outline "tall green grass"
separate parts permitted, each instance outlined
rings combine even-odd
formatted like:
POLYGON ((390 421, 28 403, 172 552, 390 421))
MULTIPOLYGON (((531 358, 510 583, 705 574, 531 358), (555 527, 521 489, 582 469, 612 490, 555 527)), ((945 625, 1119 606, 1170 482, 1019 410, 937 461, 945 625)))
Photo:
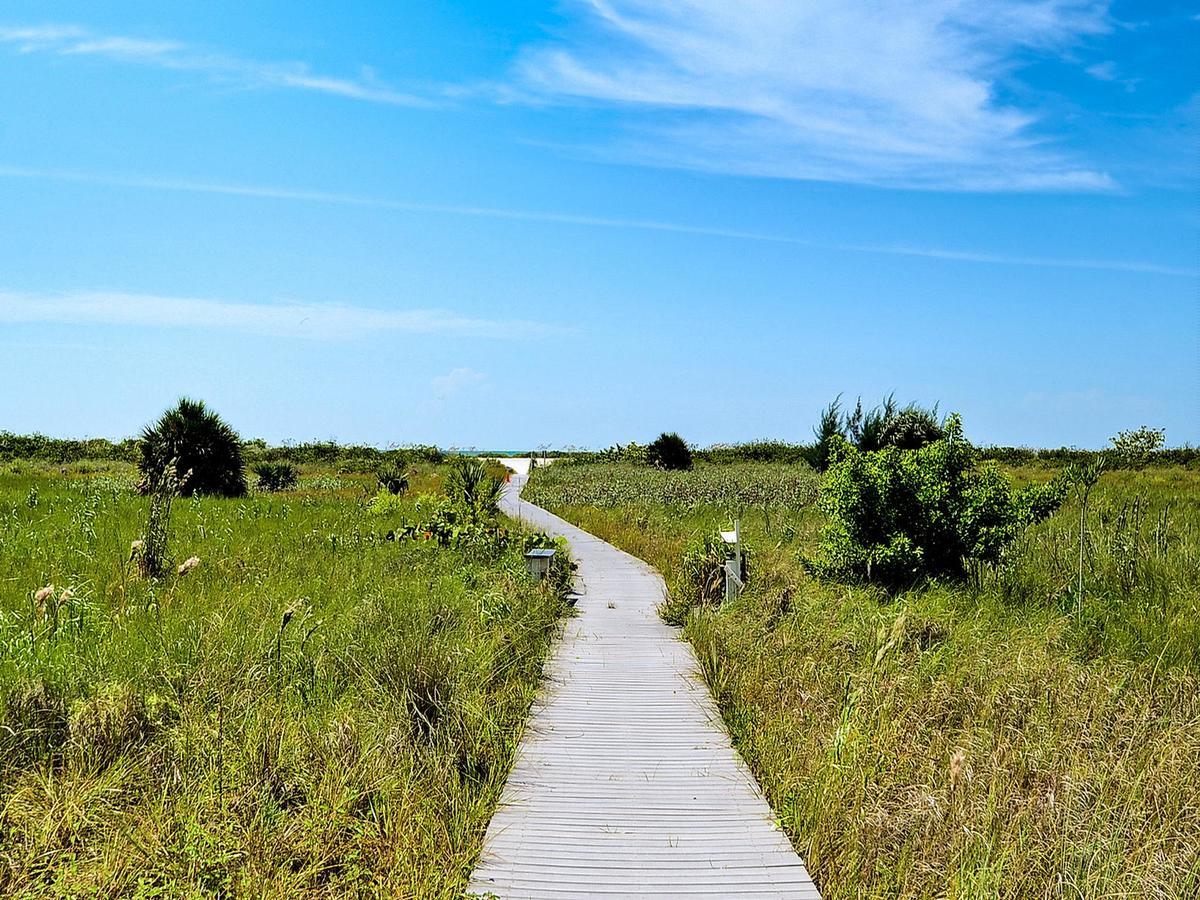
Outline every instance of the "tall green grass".
MULTIPOLYGON (((0 896, 458 896, 465 883, 510 763, 562 603, 554 592, 527 579, 517 546, 496 556, 386 539, 410 511, 404 500, 383 517, 365 513, 365 498, 376 491, 375 478, 305 472, 299 490, 234 500, 186 499, 175 502, 169 549, 176 564, 196 555, 196 568, 152 582, 138 577, 130 546, 142 534, 148 500, 132 493, 132 470, 108 463, 87 475, 18 463, 0 471, 0 896), (56 588, 52 599, 35 599, 48 583, 56 588)), ((414 493, 436 489, 441 475, 426 468, 414 481, 414 493)))
MULTIPOLYGON (((826 898, 956 897, 971 898, 1194 897, 1200 894, 1200 530, 1200 472, 1175 467, 1106 474, 1094 492, 1086 537, 1084 596, 1075 597, 1079 511, 1070 504, 1029 533, 1004 566, 983 568, 970 583, 932 585, 892 598, 871 588, 818 582, 806 576, 798 558, 812 549, 820 517, 811 506, 742 505, 732 490, 715 502, 679 502, 680 485, 661 491, 661 473, 565 466, 536 473, 533 492, 566 518, 658 566, 675 596, 689 592, 683 560, 698 535, 725 527, 740 514, 753 568, 748 590, 732 605, 691 610, 685 627, 731 732, 826 898), (594 479, 620 477, 609 493, 592 488, 594 479), (595 502, 554 503, 590 495, 595 502)), ((1014 472, 1018 479, 1045 479, 1054 473, 1032 468, 1014 472)))

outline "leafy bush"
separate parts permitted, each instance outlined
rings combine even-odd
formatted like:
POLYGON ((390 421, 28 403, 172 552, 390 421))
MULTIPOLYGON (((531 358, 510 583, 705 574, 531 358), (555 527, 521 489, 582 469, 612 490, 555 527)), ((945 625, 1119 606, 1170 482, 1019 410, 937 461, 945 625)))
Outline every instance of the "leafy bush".
POLYGON ((1137 469, 1144 468, 1151 458, 1162 449, 1165 442, 1165 430, 1152 428, 1143 425, 1138 429, 1120 432, 1112 439, 1114 462, 1117 467, 1137 469))
POLYGON ((405 510, 405 501, 402 495, 392 493, 381 488, 367 504, 367 510, 371 515, 381 517, 394 515, 405 510))
POLYGON ((814 430, 815 443, 810 461, 814 468, 823 472, 828 466, 834 440, 838 438, 844 438, 844 429, 839 396, 824 409, 814 430))
POLYGON ((240 440, 236 432, 202 402, 184 398, 142 433, 139 467, 143 477, 143 489, 149 492, 162 478, 168 466, 173 465, 181 496, 205 494, 229 497, 245 496, 247 489, 240 440))
POLYGON ((665 470, 691 470, 693 463, 691 451, 685 440, 675 432, 669 433, 664 432, 647 447, 647 461, 652 465, 665 470))
MULTIPOLYGON (((451 459, 445 485, 446 496, 419 495, 415 504, 417 519, 388 534, 388 539, 431 540, 442 546, 494 553, 501 553, 509 544, 510 534, 507 528, 496 521, 499 512, 498 505, 504 484, 481 460, 460 456, 451 459)), ((368 511, 374 515, 385 516, 405 508, 400 495, 381 490, 368 505, 368 511)))
POLYGON ((936 407, 928 410, 913 404, 896 412, 883 422, 880 434, 880 447, 894 447, 905 450, 917 449, 940 439, 946 434, 937 416, 936 407))
MULTIPOLYGON (((490 554, 499 554, 509 546, 511 534, 508 528, 500 524, 493 518, 482 518, 460 502, 455 502, 446 497, 422 496, 417 500, 416 508, 419 518, 388 534, 388 539, 431 541, 442 547, 451 547, 490 554)), ((400 507, 400 500, 395 496, 381 491, 367 507, 375 515, 386 515, 400 507)))
POLYGON ((257 476, 257 489, 272 492, 294 489, 298 483, 298 472, 294 465, 288 462, 261 462, 256 464, 251 468, 257 476))
POLYGON ((455 504, 459 505, 469 518, 475 521, 493 517, 498 513, 498 503, 503 491, 503 480, 490 473, 486 465, 481 460, 460 456, 454 458, 451 462, 445 485, 446 494, 455 504))
POLYGON ((131 438, 115 443, 103 438, 93 438, 80 440, 51 438, 41 434, 19 435, 6 431, 0 431, 0 461, 8 461, 17 459, 38 460, 59 464, 77 462, 81 460, 115 460, 131 462, 136 461, 138 454, 137 442, 131 438))
POLYGON ((807 457, 811 465, 821 471, 828 468, 834 440, 844 440, 859 450, 869 452, 891 447, 908 450, 917 449, 942 438, 946 432, 938 417, 937 406, 925 408, 913 402, 901 409, 891 394, 879 405, 869 410, 864 408, 860 396, 851 412, 843 412, 840 395, 822 411, 818 424, 814 429, 815 443, 809 446, 807 457))
POLYGON ((583 463, 608 462, 623 462, 641 465, 648 465, 648 447, 634 442, 626 444, 617 444, 598 452, 580 451, 571 452, 568 456, 569 461, 583 463))
POLYGON ((408 475, 402 466, 393 461, 384 466, 377 471, 377 478, 382 489, 393 495, 400 496, 406 493, 409 487, 408 475))
POLYGON ((805 563, 815 574, 839 579, 872 581, 893 589, 910 585, 927 577, 961 578, 972 564, 999 562, 1005 549, 1029 525, 1050 515, 1065 499, 1065 484, 1059 479, 1044 485, 1030 485, 1016 492, 994 464, 979 465, 974 448, 963 438, 960 418, 951 415, 943 438, 914 451, 892 447, 866 453, 837 438, 833 442, 830 468, 823 481, 819 504, 827 517, 817 555, 805 563))

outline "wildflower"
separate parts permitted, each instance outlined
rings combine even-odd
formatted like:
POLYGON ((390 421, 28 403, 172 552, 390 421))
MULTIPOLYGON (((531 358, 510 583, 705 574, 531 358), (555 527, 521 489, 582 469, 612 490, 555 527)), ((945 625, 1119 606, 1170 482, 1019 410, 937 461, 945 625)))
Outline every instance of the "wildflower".
POLYGON ((180 577, 185 575, 197 567, 200 563, 200 558, 196 556, 192 556, 188 558, 178 567, 177 572, 180 577))

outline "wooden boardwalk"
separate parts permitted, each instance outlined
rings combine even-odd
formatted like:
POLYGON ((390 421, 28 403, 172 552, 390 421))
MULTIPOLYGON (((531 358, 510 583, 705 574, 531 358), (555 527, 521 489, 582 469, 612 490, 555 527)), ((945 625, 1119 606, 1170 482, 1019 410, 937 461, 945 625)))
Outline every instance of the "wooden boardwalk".
POLYGON ((503 503, 505 511, 546 532, 567 537, 579 566, 580 600, 546 669, 545 679, 468 890, 508 898, 633 897, 774 897, 819 898, 803 863, 776 825, 755 781, 731 745, 690 647, 656 613, 665 592, 662 580, 651 567, 518 497, 524 477, 514 477, 503 503))

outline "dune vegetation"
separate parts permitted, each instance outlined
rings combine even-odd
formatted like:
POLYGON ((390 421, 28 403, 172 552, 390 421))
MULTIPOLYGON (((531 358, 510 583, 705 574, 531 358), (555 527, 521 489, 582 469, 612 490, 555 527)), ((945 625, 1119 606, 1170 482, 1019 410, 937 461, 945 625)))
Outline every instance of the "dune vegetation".
MULTIPOLYGON (((924 578, 899 587, 813 574, 830 515, 816 498, 828 485, 805 463, 706 463, 701 455, 690 472, 666 472, 617 453, 538 469, 524 496, 658 567, 669 584, 664 616, 683 625, 736 742, 826 898, 925 897, 1186 898, 1200 895, 1200 533, 1200 469, 1173 465, 1104 471, 1084 498, 1080 491, 1062 489, 1058 511, 1017 531, 998 561, 973 564, 962 577, 924 578), (710 582, 725 553, 712 538, 741 521, 750 574, 745 592, 728 604, 710 582)), ((1039 464, 1002 470, 1017 485, 1047 485, 1063 473, 1056 465, 1039 464)))
POLYGON ((562 608, 561 582, 535 583, 525 572, 521 552, 532 537, 500 521, 480 490, 469 508, 444 492, 452 466, 408 457, 390 478, 318 461, 262 467, 258 487, 242 497, 173 496, 157 573, 147 574, 148 518, 160 495, 136 491, 140 475, 129 462, 0 463, 0 896, 458 896, 466 882, 506 773, 562 608))

